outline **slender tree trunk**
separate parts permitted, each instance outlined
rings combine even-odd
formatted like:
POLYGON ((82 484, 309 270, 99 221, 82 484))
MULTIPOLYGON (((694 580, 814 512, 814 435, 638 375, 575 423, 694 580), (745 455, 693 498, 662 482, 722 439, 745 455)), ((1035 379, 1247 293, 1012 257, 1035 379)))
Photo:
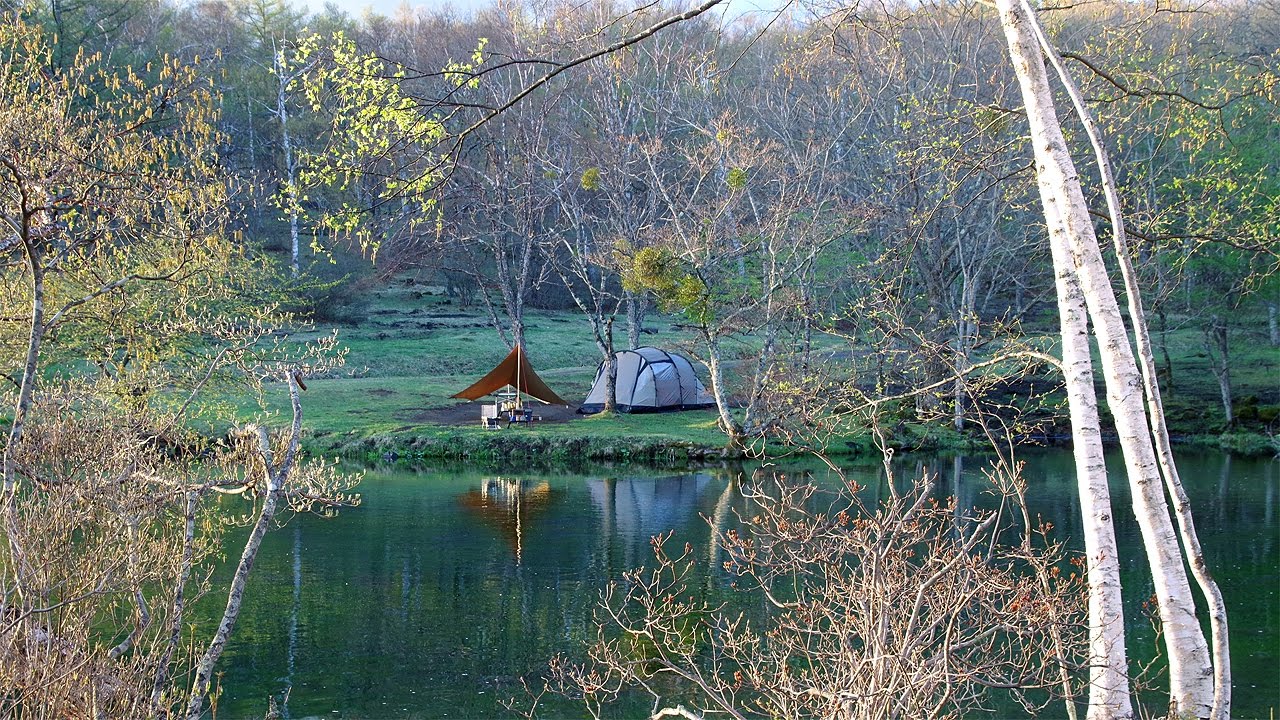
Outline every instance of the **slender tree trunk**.
POLYGON ((28 341, 18 396, 13 409, 13 418, 3 458, 4 491, 7 498, 11 496, 16 487, 15 455, 19 444, 22 440, 37 380, 39 356, 45 331, 44 318, 44 276, 40 258, 29 255, 29 269, 32 273, 32 299, 28 341))
POLYGON ((960 309, 956 321, 955 350, 955 369, 956 377, 953 389, 953 426, 956 431, 963 431, 965 424, 966 375, 971 365, 971 359, 977 328, 974 319, 977 315, 976 304, 977 283, 966 274, 962 289, 960 309))
POLYGON ((1161 338, 1161 352, 1163 360, 1165 378, 1167 379, 1167 384, 1166 389, 1171 395, 1174 391, 1174 378, 1172 362, 1168 347, 1168 331, 1167 314, 1162 308, 1158 313, 1160 326, 1159 331, 1161 338))
POLYGON ((1070 412, 1078 491, 1080 498, 1087 563, 1090 683, 1087 717, 1091 720, 1107 720, 1133 717, 1128 680, 1128 671, 1118 553, 1107 474, 1105 466, 1087 324, 1087 312, 1080 288, 1060 243, 1051 243, 1055 258, 1055 270, 1062 341, 1063 370, 1070 412))
MULTIPOLYGON (((249 171, 252 176, 256 176, 257 172, 256 157, 256 139, 253 124, 253 105, 252 98, 249 93, 245 93, 245 97, 247 125, 247 139, 249 162, 249 171)), ((247 82, 242 74, 241 79, 241 87, 247 86, 247 82)))
MULTIPOLYGON (((1053 256, 1062 345, 1064 380, 1068 398, 1078 490, 1080 496, 1088 575, 1089 647, 1090 686, 1087 717, 1093 720, 1133 717, 1129 688, 1122 599, 1116 538, 1101 436, 1084 298, 1064 243, 1051 240, 1050 247, 1053 256)), ((1046 201, 1044 206, 1051 237, 1065 233, 1065 227, 1057 205, 1046 201)))
MULTIPOLYGON (((133 589, 134 609, 134 628, 125 639, 108 651, 108 658, 113 660, 119 658, 133 648, 135 644, 150 625, 151 617, 144 592, 141 587, 135 584, 133 589)), ((138 518, 130 518, 127 527, 127 539, 128 547, 126 559, 126 574, 132 575, 136 570, 138 535, 138 518)))
POLYGON ((521 260, 517 282, 513 290, 511 300, 512 306, 509 310, 512 322, 512 333, 515 344, 525 348, 525 332, 524 313, 527 294, 531 291, 530 283, 535 246, 531 235, 522 238, 525 244, 522 249, 521 260))
POLYGON ((751 433, 772 421, 767 416, 763 422, 759 419, 760 405, 768 383, 771 382, 779 330, 777 321, 779 312, 777 297, 779 289, 777 262, 776 255, 772 253, 766 262, 767 269, 761 284, 766 295, 763 312, 762 344, 757 353, 751 389, 743 417, 742 426, 745 432, 751 433))
POLYGON ((1280 347, 1280 316, 1276 302, 1267 303, 1268 315, 1269 341, 1272 347, 1280 347))
POLYGON ((810 368, 812 348, 813 326, 813 321, 815 310, 811 288, 813 283, 811 268, 806 277, 800 284, 801 316, 801 344, 800 351, 801 359, 800 368, 802 377, 808 377, 810 373, 810 368))
POLYGON ((301 428, 302 412, 297 381, 291 371, 288 375, 288 384, 293 412, 293 419, 285 455, 279 466, 275 466, 268 433, 265 428, 258 427, 259 455, 266 484, 261 510, 244 548, 229 590, 227 605, 218 628, 208 647, 198 663, 187 710, 188 720, 199 720, 203 712, 203 704, 209 692, 214 669, 236 624, 248 578, 262 541, 273 521, 284 484, 292 470, 297 452, 301 428))
POLYGON ((183 626, 186 599, 185 588, 188 581, 193 563, 195 527, 195 517, 200 494, 193 490, 187 490, 185 503, 183 548, 174 595, 167 642, 163 655, 158 663, 151 699, 153 715, 157 717, 167 717, 171 708, 167 706, 165 694, 169 684, 170 665, 180 643, 183 626))
POLYGON ((16 517, 17 478, 15 457, 22 440, 33 397, 38 374, 39 356, 45 331, 45 294, 42 256, 28 239, 24 239, 24 252, 32 278, 32 300, 28 342, 18 396, 13 409, 13 418, 3 457, 3 506, 4 532, 8 544, 14 578, 13 589, 18 599, 23 597, 26 578, 30 571, 21 536, 20 524, 16 517))
POLYGON ((498 310, 494 303, 494 301, 487 288, 481 285, 479 289, 479 294, 482 299, 484 308, 491 325, 499 335, 504 344, 510 349, 515 348, 515 343, 510 339, 507 328, 507 324, 502 321, 498 315, 498 310))
POLYGON ((627 312, 628 349, 633 350, 641 346, 641 338, 648 300, 645 295, 628 292, 625 299, 627 312))
MULTIPOLYGON (((1050 222, 1050 245, 1066 245, 1098 338, 1110 408, 1115 419, 1133 495, 1134 508, 1150 562, 1169 659, 1171 707, 1174 713, 1208 717, 1213 701, 1212 669, 1207 644, 1195 614, 1195 607, 1165 499, 1140 390, 1142 383, 1097 241, 1079 180, 1063 139, 1038 42, 1033 36, 1029 11, 1017 0, 996 0, 1027 110, 1043 205, 1056 222, 1050 222)), ((1055 265, 1064 260, 1061 246, 1055 256, 1055 265)))
MULTIPOLYGON (((525 234, 501 230, 495 254, 497 278, 503 300, 505 313, 510 334, 510 347, 525 347, 525 326, 524 322, 525 296, 530 288, 530 278, 534 251, 532 239, 525 234), (505 243, 510 238, 514 246, 517 242, 520 246, 511 249, 518 252, 518 256, 513 257, 505 243)), ((506 341, 505 332, 501 326, 496 327, 506 341)), ((493 320, 497 322, 496 316, 491 313, 493 320)))
MULTIPOLYGON (((924 386, 929 386, 950 374, 951 369, 936 349, 945 342, 940 342, 937 330, 943 328, 943 316, 935 301, 941 294, 935 291, 922 320, 924 338, 915 347, 916 352, 920 353, 922 376, 919 383, 924 386)), ((940 397, 945 397, 944 391, 931 390, 915 394, 915 404, 917 412, 930 415, 938 409, 940 397)))
MULTIPOLYGON (((1213 655, 1214 693, 1210 717, 1214 720, 1229 720, 1231 704, 1231 672, 1228 623, 1225 603, 1220 589, 1210 573, 1198 538, 1188 496, 1182 483, 1174 459, 1165 419, 1153 349, 1136 273, 1131 260, 1119 192, 1101 134, 1079 91, 1026 0, 1021 0, 1045 54, 1052 62, 1085 128, 1095 153, 1112 224, 1114 248, 1124 281, 1129 313, 1133 326, 1150 426, 1164 483, 1172 500, 1181 539, 1192 573, 1205 599, 1210 616, 1213 655)), ((1171 381, 1172 371, 1166 343, 1163 347, 1171 381)), ((1226 340, 1224 327, 1222 350, 1226 371, 1226 340)), ((1165 318, 1161 313, 1161 326, 1165 327, 1165 318)), ((1230 400, 1226 399, 1226 405, 1230 415, 1230 400)), ((1230 392, 1228 378, 1226 392, 1230 392)))
POLYGON ((617 366, 616 358, 614 354, 613 335, 613 328, 614 318, 610 317, 606 322, 604 336, 600 348, 603 357, 606 395, 603 410, 608 413, 616 410, 617 404, 616 396, 617 366))
POLYGON ((287 95, 288 85, 294 76, 285 76, 281 54, 277 52, 274 57, 277 83, 276 114, 280 127, 285 163, 291 247, 291 276, 298 279, 300 271, 299 216, 297 190, 297 169, 292 146, 292 139, 289 129, 289 118, 287 104, 287 95))
POLYGON ((1219 315, 1215 314, 1210 317, 1210 324, 1205 330, 1205 341, 1210 361, 1211 370, 1218 382, 1227 426, 1231 426, 1234 422, 1232 388, 1231 384, 1229 358, 1229 336, 1227 326, 1219 315))
POLYGON ((517 312, 512 315, 511 320, 511 331, 513 343, 513 348, 518 347, 525 348, 525 326, 523 320, 523 312, 517 312))
POLYGON ((711 391, 716 402, 720 422, 733 445, 738 446, 742 441, 742 429, 732 415, 724 388, 724 380, 718 339, 704 329, 702 333, 708 355, 708 367, 710 375, 711 391))

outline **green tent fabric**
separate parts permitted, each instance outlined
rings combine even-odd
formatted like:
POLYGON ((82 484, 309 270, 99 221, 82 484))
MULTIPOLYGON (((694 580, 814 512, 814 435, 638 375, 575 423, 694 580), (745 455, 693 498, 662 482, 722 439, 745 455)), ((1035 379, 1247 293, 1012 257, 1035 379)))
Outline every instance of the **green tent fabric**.
POLYGON ((555 393, 535 372, 524 353, 521 346, 517 345, 504 360, 497 365, 494 369, 474 384, 454 395, 453 397, 470 400, 476 400, 509 386, 524 394, 531 396, 547 404, 568 405, 568 403, 555 393))

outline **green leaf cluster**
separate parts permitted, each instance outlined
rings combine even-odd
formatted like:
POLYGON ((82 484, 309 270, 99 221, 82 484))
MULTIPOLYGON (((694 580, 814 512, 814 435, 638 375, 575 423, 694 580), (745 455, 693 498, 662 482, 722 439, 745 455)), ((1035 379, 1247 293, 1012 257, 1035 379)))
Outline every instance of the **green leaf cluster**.
POLYGON ((709 289, 703 279, 666 248, 652 246, 639 249, 623 269, 623 287, 629 291, 638 293, 647 292, 654 294, 663 310, 669 312, 681 312, 697 325, 708 325, 714 318, 709 289))
POLYGON ((403 71, 391 68, 375 54, 361 51, 355 42, 338 31, 328 38, 315 34, 305 37, 281 64, 290 71, 302 69, 296 81, 312 113, 328 118, 324 141, 318 148, 301 150, 298 188, 287 188, 280 202, 296 204, 296 209, 333 234, 355 237, 361 249, 375 256, 380 243, 369 223, 369 196, 376 203, 399 201, 406 224, 411 227, 434 220, 434 201, 429 192, 438 180, 438 160, 432 149, 447 136, 444 125, 436 116, 423 112, 416 101, 402 91, 403 71), (307 202, 313 191, 322 189, 337 194, 338 199, 322 207, 307 202))

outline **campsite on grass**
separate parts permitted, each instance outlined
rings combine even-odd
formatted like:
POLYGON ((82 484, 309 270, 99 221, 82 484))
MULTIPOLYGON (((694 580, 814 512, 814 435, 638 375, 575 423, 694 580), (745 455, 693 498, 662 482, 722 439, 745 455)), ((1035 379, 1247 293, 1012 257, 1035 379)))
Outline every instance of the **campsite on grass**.
POLYGON ((317 718, 629 718, 649 720, 1275 719, 1280 689, 1280 12, 1254 0, 1092 0, 1082 3, 801 0, 408 0, 25 0, 0 4, 0 521, 0 718, 210 720, 317 718))

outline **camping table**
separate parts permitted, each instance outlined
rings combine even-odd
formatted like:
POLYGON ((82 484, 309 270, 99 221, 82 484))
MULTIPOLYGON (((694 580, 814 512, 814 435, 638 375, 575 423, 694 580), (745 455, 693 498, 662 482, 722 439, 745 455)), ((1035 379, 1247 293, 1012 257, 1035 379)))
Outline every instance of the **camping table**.
POLYGON ((496 404, 499 410, 500 416, 506 419, 508 426, 513 423, 530 423, 532 411, 517 406, 516 401, 518 397, 518 393, 508 387, 493 393, 496 400, 496 404))

